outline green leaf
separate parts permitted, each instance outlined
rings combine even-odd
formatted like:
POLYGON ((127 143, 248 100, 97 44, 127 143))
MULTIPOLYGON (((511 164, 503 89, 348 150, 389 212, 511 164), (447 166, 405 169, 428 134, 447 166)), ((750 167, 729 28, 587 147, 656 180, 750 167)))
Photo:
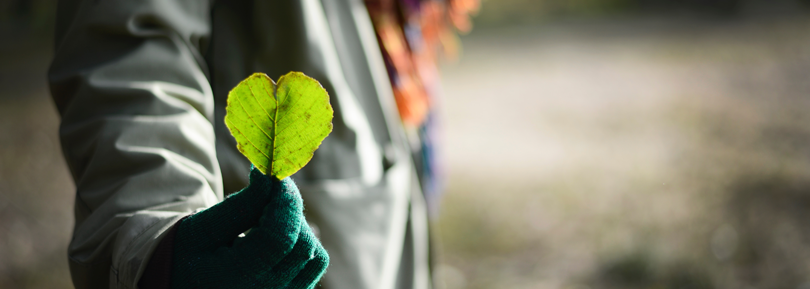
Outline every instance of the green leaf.
POLYGON ((318 81, 299 72, 290 72, 280 78, 277 84, 264 73, 255 73, 241 82, 229 92, 227 101, 225 123, 236 140, 238 149, 263 173, 275 176, 281 180, 295 173, 308 163, 323 140, 332 130, 333 111, 329 101, 329 96, 318 81))

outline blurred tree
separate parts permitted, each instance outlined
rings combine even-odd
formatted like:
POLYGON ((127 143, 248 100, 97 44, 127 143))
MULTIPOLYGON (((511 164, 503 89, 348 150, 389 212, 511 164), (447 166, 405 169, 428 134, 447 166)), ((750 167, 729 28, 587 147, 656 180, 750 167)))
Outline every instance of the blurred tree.
POLYGON ((795 7, 801 7, 810 8, 810 0, 682 0, 678 1, 666 0, 483 0, 481 15, 474 20, 480 25, 504 25, 534 22, 560 18, 578 18, 611 15, 641 14, 662 15, 677 13, 683 13, 716 17, 725 17, 739 15, 743 13, 752 14, 764 14, 771 13, 775 10, 795 12, 795 7))
POLYGON ((54 12, 57 4, 57 0, 5 0, 0 2, 0 33, 7 35, 27 34, 25 36, 32 36, 40 38, 51 38, 49 31, 53 28, 54 22, 54 12))

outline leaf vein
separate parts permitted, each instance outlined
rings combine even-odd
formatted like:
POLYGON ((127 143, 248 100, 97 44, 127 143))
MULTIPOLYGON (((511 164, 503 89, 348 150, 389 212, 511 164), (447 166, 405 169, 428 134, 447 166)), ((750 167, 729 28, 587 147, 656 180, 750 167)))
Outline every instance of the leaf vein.
MULTIPOLYGON (((251 95, 254 98, 261 109, 271 120, 274 120, 274 117, 270 116, 266 109, 262 104, 262 102, 261 102, 253 91, 253 88, 249 81, 248 81, 244 83, 248 84, 247 85, 251 95)), ((276 108, 277 111, 278 107, 278 105, 276 108)), ((271 93, 271 97, 272 99, 272 95, 271 93)), ((273 100, 275 101, 274 97, 273 100)))
MULTIPOLYGON (((279 135, 283 133, 288 128, 292 126, 293 125, 289 125, 285 127, 280 131, 276 131, 275 135, 279 135)), ((310 107, 306 108, 308 109, 302 110, 305 112, 311 110, 317 103, 316 101, 312 101, 310 107)), ((303 112, 294 115, 298 117, 295 119, 291 121, 296 122, 302 117, 303 112)))
POLYGON ((239 128, 235 126, 229 126, 232 127, 238 133, 243 136, 246 141, 251 144, 252 147, 256 149, 260 153, 266 157, 266 158, 270 159, 272 158, 265 153, 257 146, 254 144, 253 143, 247 135, 239 130, 239 128))
POLYGON ((245 114, 267 138, 272 142, 275 139, 269 135, 263 128, 262 126, 257 123, 253 117, 246 109, 240 98, 237 98, 237 101, 242 109, 245 113, 245 114))

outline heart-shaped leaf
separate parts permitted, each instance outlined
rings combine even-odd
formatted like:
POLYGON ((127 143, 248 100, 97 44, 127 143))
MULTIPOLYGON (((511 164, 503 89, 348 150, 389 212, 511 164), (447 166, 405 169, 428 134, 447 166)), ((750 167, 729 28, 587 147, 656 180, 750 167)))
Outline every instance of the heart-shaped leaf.
POLYGON ((280 78, 277 84, 264 73, 255 73, 241 82, 228 93, 225 122, 237 142, 237 147, 262 173, 272 175, 281 180, 295 173, 308 163, 323 140, 332 130, 333 111, 329 102, 329 96, 318 81, 299 72, 290 72, 280 78))

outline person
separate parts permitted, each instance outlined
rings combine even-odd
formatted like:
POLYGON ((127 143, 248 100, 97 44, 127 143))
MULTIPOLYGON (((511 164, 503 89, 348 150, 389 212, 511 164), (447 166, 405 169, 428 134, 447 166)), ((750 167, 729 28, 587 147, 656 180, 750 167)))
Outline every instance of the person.
POLYGON ((76 184, 75 225, 68 252, 71 275, 75 288, 311 288, 319 284, 324 288, 431 288, 428 218, 419 170, 411 156, 414 151, 395 100, 390 76, 370 14, 362 0, 228 1, 169 0, 111 1, 61 0, 57 8, 55 52, 48 74, 52 97, 61 117, 59 133, 64 155, 76 184), (290 71, 300 71, 320 81, 329 94, 334 108, 333 131, 323 142, 308 165, 289 179, 275 180, 251 169, 250 162, 237 151, 235 142, 223 122, 228 91, 253 72, 262 72, 276 78, 290 71))

